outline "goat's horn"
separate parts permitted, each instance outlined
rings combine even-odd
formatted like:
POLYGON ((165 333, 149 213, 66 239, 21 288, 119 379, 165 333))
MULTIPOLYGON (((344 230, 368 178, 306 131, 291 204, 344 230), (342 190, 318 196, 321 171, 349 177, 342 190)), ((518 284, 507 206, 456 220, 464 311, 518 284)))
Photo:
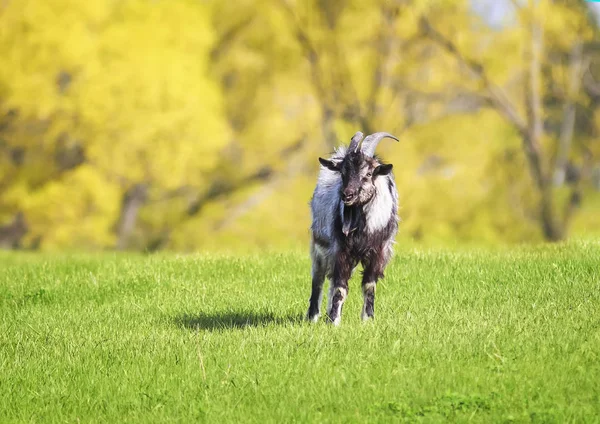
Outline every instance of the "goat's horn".
POLYGON ((354 134, 354 135, 351 140, 350 144, 348 148, 348 152, 358 151, 361 142, 364 136, 365 135, 361 132, 359 131, 354 134))
POLYGON ((371 157, 373 157, 376 148, 380 141, 384 138, 391 138, 397 141, 400 141, 396 137, 386 132, 378 132, 367 136, 363 141, 361 150, 364 155, 371 157))

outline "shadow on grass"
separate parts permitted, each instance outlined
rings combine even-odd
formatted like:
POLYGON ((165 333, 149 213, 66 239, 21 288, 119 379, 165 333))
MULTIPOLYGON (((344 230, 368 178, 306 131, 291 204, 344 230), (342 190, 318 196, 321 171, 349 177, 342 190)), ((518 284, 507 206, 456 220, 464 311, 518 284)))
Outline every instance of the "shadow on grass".
POLYGON ((239 311, 228 311, 224 312, 189 314, 183 314, 175 318, 175 323, 188 329, 195 330, 201 329, 210 331, 224 329, 240 329, 248 327, 259 327, 269 325, 279 325, 298 324, 303 321, 303 314, 289 314, 280 316, 267 312, 239 311))

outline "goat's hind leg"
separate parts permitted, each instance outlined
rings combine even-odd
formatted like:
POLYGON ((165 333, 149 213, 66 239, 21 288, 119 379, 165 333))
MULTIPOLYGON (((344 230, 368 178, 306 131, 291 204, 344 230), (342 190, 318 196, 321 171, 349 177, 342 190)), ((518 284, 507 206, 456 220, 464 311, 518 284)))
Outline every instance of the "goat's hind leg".
POLYGON ((364 269, 362 283, 363 299, 363 307, 361 315, 362 320, 366 321, 374 318, 375 296, 377 281, 385 276, 383 272, 389 259, 389 249, 382 249, 368 261, 363 262, 364 269))
POLYGON ((361 314, 361 319, 364 321, 374 318, 374 309, 375 297, 376 281, 364 281, 364 279, 362 283, 363 297, 363 308, 361 314))
POLYGON ((316 251, 317 247, 313 245, 311 249, 312 263, 312 287, 311 296, 309 302, 309 307, 306 318, 310 321, 317 322, 320 316, 320 310, 322 301, 323 287, 326 271, 326 264, 325 259, 316 251))

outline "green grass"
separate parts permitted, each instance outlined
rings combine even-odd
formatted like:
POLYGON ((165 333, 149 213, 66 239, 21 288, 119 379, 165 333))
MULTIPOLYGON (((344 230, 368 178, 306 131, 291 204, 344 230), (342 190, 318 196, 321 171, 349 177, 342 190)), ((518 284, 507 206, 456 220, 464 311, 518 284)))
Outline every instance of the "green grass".
POLYGON ((353 277, 341 327, 335 328, 322 322, 312 325, 302 322, 309 294, 309 260, 305 253, 267 254, 254 256, 76 255, 0 254, 0 423, 9 422, 361 422, 600 422, 600 243, 583 242, 566 245, 524 248, 501 252, 400 250, 378 288, 375 322, 360 323, 361 297, 358 276, 353 277))

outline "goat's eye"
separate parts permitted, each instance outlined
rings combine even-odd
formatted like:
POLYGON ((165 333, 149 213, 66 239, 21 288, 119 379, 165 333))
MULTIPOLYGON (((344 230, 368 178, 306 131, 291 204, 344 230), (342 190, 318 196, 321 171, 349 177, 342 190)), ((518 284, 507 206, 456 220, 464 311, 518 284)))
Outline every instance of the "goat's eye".
POLYGON ((369 171, 366 175, 367 177, 371 177, 372 175, 371 171, 370 173, 369 171))

